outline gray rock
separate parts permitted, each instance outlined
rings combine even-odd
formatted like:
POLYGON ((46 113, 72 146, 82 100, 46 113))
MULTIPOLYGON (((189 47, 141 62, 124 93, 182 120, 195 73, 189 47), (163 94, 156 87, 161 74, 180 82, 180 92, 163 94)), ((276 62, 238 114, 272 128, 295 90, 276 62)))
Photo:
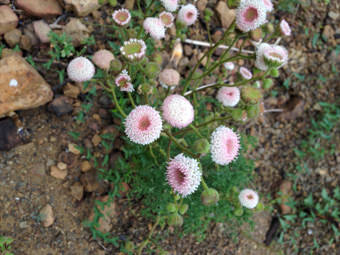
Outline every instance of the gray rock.
POLYGON ((14 29, 10 31, 6 33, 5 32, 4 38, 6 42, 9 46, 13 48, 15 45, 19 44, 21 35, 22 35, 21 31, 18 29, 14 29))
POLYGON ((41 43, 49 43, 50 41, 48 35, 51 30, 51 29, 47 23, 43 20, 38 20, 40 21, 34 21, 33 24, 34 31, 38 38, 41 43))
POLYGON ((66 25, 64 28, 64 32, 69 36, 72 38, 72 42, 74 46, 78 46, 82 44, 83 41, 89 37, 89 31, 87 27, 83 24, 82 24, 80 20, 76 18, 71 18, 71 19, 66 25))

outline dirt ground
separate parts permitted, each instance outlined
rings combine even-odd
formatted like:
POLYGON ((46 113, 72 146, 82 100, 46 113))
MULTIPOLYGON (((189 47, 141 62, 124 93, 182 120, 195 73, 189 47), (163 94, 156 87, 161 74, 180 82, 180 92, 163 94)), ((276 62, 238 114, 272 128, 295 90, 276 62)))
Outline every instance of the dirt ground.
MULTIPOLYGON (((99 240, 93 240, 90 232, 84 227, 83 222, 89 217, 95 199, 107 191, 107 184, 103 190, 95 188, 93 192, 85 192, 82 200, 78 201, 72 194, 71 187, 83 177, 80 165, 82 158, 71 156, 68 147, 72 140, 69 135, 68 131, 77 131, 90 140, 112 120, 106 119, 99 123, 94 116, 100 109, 105 110, 104 104, 98 104, 90 113, 86 123, 78 125, 75 121, 76 112, 59 117, 48 111, 47 107, 19 112, 19 116, 29 133, 28 143, 20 145, 7 152, 0 152, 0 236, 8 236, 13 238, 12 250, 15 255, 60 255, 95 255, 118 254, 117 250, 99 240), (62 181, 50 176, 50 168, 62 161, 69 161, 67 177, 62 181), (47 228, 42 225, 39 212, 47 204, 52 206, 55 219, 54 224, 47 228), (89 124, 96 122, 99 126, 89 124)), ((340 57, 335 55, 335 46, 340 43, 339 18, 335 20, 329 17, 330 10, 339 13, 340 9, 339 4, 334 1, 328 6, 317 1, 311 1, 311 8, 300 7, 295 14, 281 13, 294 29, 293 37, 283 40, 283 44, 289 49, 291 58, 289 65, 275 84, 279 96, 268 95, 265 100, 266 109, 284 109, 287 105, 291 105, 295 97, 302 106, 284 116, 277 112, 267 113, 256 122, 252 122, 246 127, 246 131, 259 137, 259 146, 251 155, 256 161, 255 186, 261 193, 275 195, 278 184, 284 179, 287 172, 295 166, 295 157, 293 151, 306 134, 305 127, 309 125, 309 119, 319 113, 315 106, 318 101, 334 102, 340 96, 340 87, 338 74, 333 73, 331 66, 336 65, 339 69, 340 57), (332 27, 328 40, 315 45, 313 41, 314 33, 323 33, 326 24, 332 27), (290 89, 285 89, 282 85, 287 78, 291 78, 290 89), (305 76, 303 80, 297 78, 292 72, 305 76), (328 79, 324 82, 320 80, 320 75, 328 79), (309 34, 305 32, 309 27, 309 34)), ((179 240, 172 236, 163 243, 163 248, 173 254, 226 254, 253 255, 286 254, 285 249, 274 242, 270 247, 266 247, 263 243, 274 213, 263 212, 254 216, 255 230, 251 231, 244 225, 237 242, 230 240, 223 230, 227 227, 222 225, 212 226, 208 238, 199 244, 192 236, 179 240)), ((326 176, 321 177, 314 172, 311 176, 312 180, 301 181, 306 185, 298 187, 308 193, 312 186, 320 182, 331 188, 338 184, 340 172, 340 154, 338 158, 326 158, 314 166, 314 170, 321 167, 328 169, 326 176)), ((145 233, 146 224, 136 217, 132 219, 131 226, 139 228, 136 232, 145 233)), ((336 254, 336 248, 328 247, 324 254, 336 254)), ((124 218, 124 214, 120 213, 115 221, 117 225, 124 218)), ((321 235, 324 230, 315 228, 315 231, 321 235)), ((93 180, 95 186, 101 185, 99 180, 93 180)), ((117 201, 118 206, 124 201, 117 201)), ((264 195, 262 200, 267 201, 264 195)), ((306 242, 310 241, 306 236, 306 242)))

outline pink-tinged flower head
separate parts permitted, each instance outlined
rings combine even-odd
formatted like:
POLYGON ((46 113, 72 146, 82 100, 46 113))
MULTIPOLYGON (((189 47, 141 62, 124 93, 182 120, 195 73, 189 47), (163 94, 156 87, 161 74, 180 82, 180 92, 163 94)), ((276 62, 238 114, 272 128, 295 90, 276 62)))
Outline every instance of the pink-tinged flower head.
POLYGON ((138 60, 144 57, 145 55, 146 49, 146 45, 144 41, 138 39, 132 38, 127 41, 125 41, 123 46, 120 49, 120 50, 122 54, 123 55, 130 60, 138 60))
POLYGON ((76 82, 84 82, 89 80, 94 76, 95 72, 95 68, 91 61, 84 57, 75 57, 69 64, 67 68, 67 72, 70 79, 76 82))
POLYGON ((94 53, 92 60, 97 66, 105 70, 107 70, 110 68, 110 64, 113 59, 114 61, 114 56, 109 50, 103 49, 94 53))
POLYGON ((219 89, 217 96, 218 101, 219 101, 225 106, 233 107, 237 105, 240 99, 240 92, 239 88, 235 87, 223 87, 219 89))
POLYGON ((163 117, 171 126, 179 128, 183 128, 191 124, 194 119, 194 111, 193 107, 189 101, 184 97, 180 95, 169 95, 164 101, 162 106, 163 116, 163 117))
POLYGON ((211 134, 211 148, 212 160, 216 163, 220 165, 227 165, 231 162, 237 158, 239 151, 240 147, 239 136, 231 129, 224 126, 220 126, 211 134))
POLYGON ((186 158, 183 154, 179 154, 173 159, 169 163, 167 169, 167 180, 169 184, 175 192, 179 193, 183 198, 195 192, 197 189, 201 181, 201 172, 199 168, 198 160, 187 157, 186 158))
POLYGON ((135 91, 134 90, 133 86, 131 82, 131 78, 126 70, 123 70, 117 77, 115 80, 115 84, 119 87, 121 91, 131 92, 135 91))
POLYGON ((114 21, 118 24, 122 26, 128 24, 131 19, 131 15, 129 11, 127 9, 121 8, 123 9, 116 10, 112 15, 114 21))
POLYGON ((290 36, 291 34, 291 29, 287 21, 283 19, 282 21, 281 19, 280 26, 279 24, 280 28, 281 34, 285 36, 290 36))
POLYGON ((129 139, 135 143, 144 145, 149 144, 153 142, 159 138, 162 130, 162 122, 161 117, 158 111, 156 111, 153 107, 146 105, 141 105, 143 106, 138 106, 130 112, 125 121, 125 132, 129 139))
POLYGON ((166 69, 164 69, 159 75, 159 80, 162 87, 167 88, 170 86, 172 88, 173 88, 179 84, 180 80, 180 75, 177 70, 168 68, 166 69))
POLYGON ((187 26, 194 24, 197 19, 198 15, 198 11, 196 7, 195 6, 191 4, 187 4, 187 5, 182 6, 178 14, 178 20, 183 23, 187 26))
POLYGON ((267 10, 263 2, 263 0, 242 0, 237 10, 236 19, 236 24, 239 29, 244 32, 247 32, 256 29, 262 25, 267 22, 266 17, 266 12, 267 10))
POLYGON ((273 4, 271 0, 263 0, 263 4, 265 7, 267 12, 269 12, 273 11, 274 7, 273 9, 273 4))
POLYGON ((165 37, 165 28, 162 22, 159 18, 149 17, 145 19, 143 23, 143 26, 145 30, 152 38, 157 40, 161 39, 165 37))
POLYGON ((178 6, 178 0, 161 0, 162 3, 164 7, 167 11, 173 12, 177 10, 178 6))
POLYGON ((252 209, 256 207, 259 201, 259 198, 258 193, 251 189, 245 189, 241 191, 239 195, 239 200, 242 206, 246 207, 247 208, 252 209))
POLYGON ((174 18, 173 14, 169 12, 164 11, 159 14, 159 18, 164 26, 168 28, 170 28, 173 24, 174 18))
POLYGON ((263 71, 265 71, 271 66, 277 67, 277 68, 281 67, 287 63, 288 61, 288 53, 286 49, 284 47, 276 45, 272 45, 265 43, 261 43, 257 48, 256 53, 256 57, 255 66, 259 69, 263 71))
POLYGON ((239 71, 241 75, 244 79, 248 80, 252 78, 252 75, 251 71, 250 71, 246 68, 245 67, 241 67, 239 71))
POLYGON ((228 62, 224 63, 224 67, 228 70, 231 71, 235 68, 235 64, 232 62, 228 62))

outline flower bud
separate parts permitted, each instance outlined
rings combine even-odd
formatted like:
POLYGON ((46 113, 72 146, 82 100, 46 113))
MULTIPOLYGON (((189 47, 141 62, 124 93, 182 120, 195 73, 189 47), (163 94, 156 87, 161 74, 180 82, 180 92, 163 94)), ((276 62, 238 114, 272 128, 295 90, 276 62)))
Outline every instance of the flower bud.
POLYGON ((110 0, 107 2, 111 5, 109 6, 115 7, 117 4, 117 0, 110 0))
POLYGON ((157 77, 158 73, 159 75, 160 69, 159 65, 155 62, 150 62, 146 64, 145 71, 147 75, 149 78, 153 78, 157 77))
POLYGON ((209 189, 204 190, 201 195, 201 200, 204 205, 208 206, 215 205, 219 200, 219 194, 216 190, 212 188, 207 188, 209 189))
POLYGON ((183 215, 186 213, 189 207, 188 204, 184 204, 180 206, 179 211, 180 214, 183 215))
POLYGON ((261 28, 257 28, 257 29, 251 31, 251 36, 252 40, 253 40, 257 42, 261 40, 262 38, 262 30, 261 28))
POLYGON ((173 213, 175 214, 171 214, 168 218, 168 225, 173 226, 182 226, 183 222, 183 217, 177 213, 173 213))
POLYGON ((243 208, 241 207, 237 208, 236 208, 234 212, 234 215, 239 217, 243 215, 243 208))
POLYGON ((177 208, 175 204, 173 203, 168 203, 166 208, 167 210, 167 212, 172 213, 176 212, 177 210, 177 208))
POLYGON ((232 118, 236 121, 245 121, 247 119, 247 115, 246 111, 243 110, 239 108, 235 108, 237 109, 233 109, 231 113, 232 118))
POLYGON ((273 85, 273 80, 271 79, 264 79, 263 82, 263 89, 267 90, 271 88, 273 85))
POLYGON ((270 33, 274 33, 275 32, 275 28, 273 24, 272 23, 268 23, 266 24, 266 28, 269 34, 270 33))
POLYGON ((270 71, 270 75, 275 78, 279 77, 279 72, 277 68, 272 68, 270 71))
POLYGON ((255 104, 259 102, 262 97, 262 94, 260 89, 253 87, 247 86, 242 88, 242 94, 241 92, 242 98, 242 99, 248 103, 255 104))
POLYGON ((204 138, 202 138, 200 139, 195 141, 195 143, 193 145, 193 150, 198 153, 202 154, 206 154, 208 153, 210 149, 210 145, 208 140, 204 138))
POLYGON ((116 73, 120 72, 122 68, 122 64, 119 60, 115 58, 116 59, 113 59, 110 63, 110 69, 115 73, 116 73))
POLYGON ((152 60, 158 64, 158 65, 162 65, 163 62, 163 58, 161 53, 157 52, 153 54, 152 59, 152 60))
POLYGON ((136 38, 137 36, 137 31, 134 29, 128 29, 127 31, 129 39, 130 38, 136 38))
POLYGON ((250 118, 256 118, 259 114, 260 111, 259 104, 254 104, 256 105, 251 105, 247 107, 247 116, 250 118))
POLYGON ((153 90, 153 88, 150 84, 146 83, 141 84, 138 88, 138 94, 152 94, 153 90))

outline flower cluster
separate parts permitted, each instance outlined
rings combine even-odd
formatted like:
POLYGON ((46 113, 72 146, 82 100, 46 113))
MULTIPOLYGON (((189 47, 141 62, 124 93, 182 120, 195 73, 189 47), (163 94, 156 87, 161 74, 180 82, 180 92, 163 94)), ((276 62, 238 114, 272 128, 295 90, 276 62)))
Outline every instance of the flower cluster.
POLYGON ((134 90, 133 86, 131 82, 131 78, 126 70, 123 70, 118 76, 115 80, 115 84, 119 87, 121 91, 131 92, 135 91, 134 90))
POLYGON ((259 69, 265 71, 270 67, 274 67, 278 68, 281 67, 287 63, 288 59, 288 54, 287 50, 283 47, 278 45, 272 45, 265 43, 261 43, 258 47, 256 53, 256 57, 255 66, 259 69))

